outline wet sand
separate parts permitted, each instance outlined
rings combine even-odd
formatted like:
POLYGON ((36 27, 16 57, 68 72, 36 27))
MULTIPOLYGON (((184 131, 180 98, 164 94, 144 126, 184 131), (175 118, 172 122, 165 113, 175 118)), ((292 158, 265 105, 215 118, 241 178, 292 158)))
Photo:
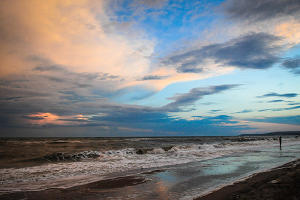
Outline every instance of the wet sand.
MULTIPOLYGON (((248 200, 266 200, 264 199, 273 200, 296 200, 300 199, 300 159, 286 164, 268 171, 259 173, 251 176, 251 177, 239 182, 224 187, 205 196, 197 198, 196 200, 233 200, 237 199, 248 200)), ((66 189, 49 189, 41 191, 18 192, 0 195, 0 199, 6 200, 25 199, 31 200, 43 199, 47 200, 54 199, 84 199, 86 200, 107 198, 107 192, 116 188, 124 188, 141 184, 147 183, 150 181, 141 176, 125 176, 111 179, 99 181, 66 189)), ((168 199, 167 198, 158 198, 161 199, 168 199)), ((156 174, 156 171, 151 172, 156 174)))
POLYGON ((87 184, 65 189, 49 189, 40 191, 36 191, 18 192, 0 195, 0 199, 7 200, 27 199, 28 200, 41 200, 39 199, 48 200, 52 200, 54 199, 59 200, 66 199, 79 200, 83 199, 85 200, 100 199, 104 198, 106 194, 105 192, 112 189, 117 188, 132 186, 144 183, 147 181, 145 178, 137 176, 127 176, 123 177, 120 177, 112 179, 103 180, 87 184))
POLYGON ((247 179, 224 187, 207 195, 194 199, 197 200, 234 200, 238 199, 243 200, 300 200, 300 159, 286 164, 282 166, 273 169, 269 171, 260 173, 253 175, 247 179))

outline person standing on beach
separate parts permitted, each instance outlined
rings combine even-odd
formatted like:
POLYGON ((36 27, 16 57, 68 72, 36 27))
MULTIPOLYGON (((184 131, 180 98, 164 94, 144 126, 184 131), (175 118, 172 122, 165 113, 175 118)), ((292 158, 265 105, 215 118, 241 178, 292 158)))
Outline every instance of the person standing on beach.
POLYGON ((280 149, 281 150, 282 146, 281 148, 282 142, 282 137, 280 135, 279 139, 280 149))

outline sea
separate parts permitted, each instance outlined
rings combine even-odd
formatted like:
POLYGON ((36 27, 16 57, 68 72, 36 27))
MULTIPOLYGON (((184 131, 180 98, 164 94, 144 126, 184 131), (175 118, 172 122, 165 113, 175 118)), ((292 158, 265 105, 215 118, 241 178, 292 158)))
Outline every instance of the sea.
POLYGON ((52 189, 64 189, 97 183, 110 183, 104 187, 98 186, 97 191, 86 195, 82 194, 81 199, 192 199, 208 193, 219 188, 248 177, 255 173, 262 172, 300 158, 300 137, 294 136, 283 136, 282 141, 282 148, 280 149, 277 136, 244 136, 222 137, 202 137, 158 137, 136 138, 0 138, 0 195, 11 193, 52 189))

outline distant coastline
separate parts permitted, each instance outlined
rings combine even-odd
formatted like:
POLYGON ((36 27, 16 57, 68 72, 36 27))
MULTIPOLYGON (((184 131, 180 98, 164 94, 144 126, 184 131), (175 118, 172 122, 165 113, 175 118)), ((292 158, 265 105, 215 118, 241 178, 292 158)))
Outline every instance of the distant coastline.
POLYGON ((294 135, 299 135, 300 137, 300 131, 284 131, 280 132, 272 132, 260 134, 241 134, 238 136, 281 136, 279 135, 283 136, 294 135))

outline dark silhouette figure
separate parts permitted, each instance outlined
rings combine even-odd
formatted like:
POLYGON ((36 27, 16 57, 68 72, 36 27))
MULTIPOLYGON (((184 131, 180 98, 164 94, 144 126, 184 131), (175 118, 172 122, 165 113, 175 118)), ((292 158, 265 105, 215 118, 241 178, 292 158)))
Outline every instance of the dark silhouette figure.
POLYGON ((282 137, 280 136, 279 138, 280 150, 282 149, 282 137))

